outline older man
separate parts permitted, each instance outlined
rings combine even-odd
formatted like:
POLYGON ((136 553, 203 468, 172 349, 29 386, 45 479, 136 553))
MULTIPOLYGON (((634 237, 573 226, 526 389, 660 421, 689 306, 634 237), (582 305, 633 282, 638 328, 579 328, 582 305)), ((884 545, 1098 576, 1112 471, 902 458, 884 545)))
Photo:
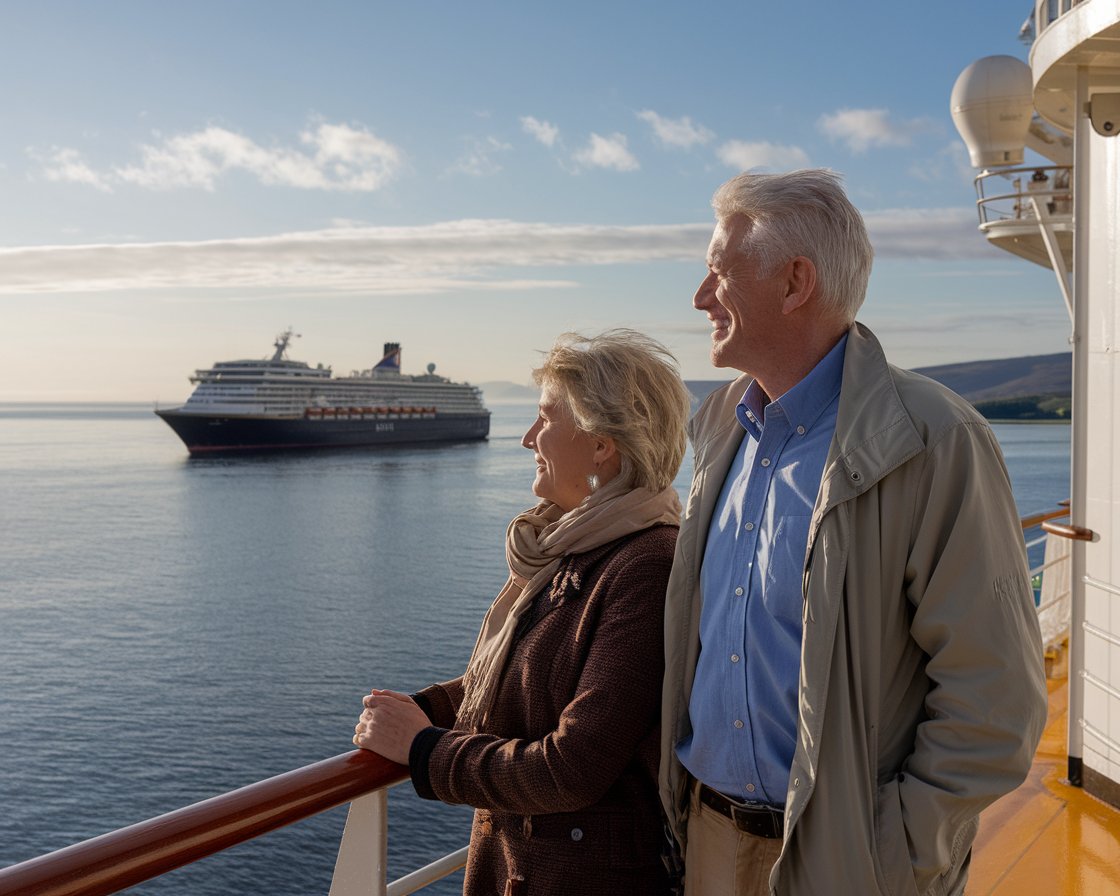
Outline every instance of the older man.
POLYGON ((708 272, 693 301, 712 323, 711 361, 744 374, 709 397, 690 424, 695 470, 668 591, 661 793, 672 831, 684 852, 686 896, 761 894, 957 894, 963 892, 979 812, 1023 780, 1046 718, 1041 644, 1017 513, 999 447, 984 420, 961 398, 926 378, 890 366, 872 332, 854 321, 870 275, 872 251, 863 221, 831 171, 807 170, 781 175, 740 175, 719 188, 713 200, 717 223, 708 254, 708 272))

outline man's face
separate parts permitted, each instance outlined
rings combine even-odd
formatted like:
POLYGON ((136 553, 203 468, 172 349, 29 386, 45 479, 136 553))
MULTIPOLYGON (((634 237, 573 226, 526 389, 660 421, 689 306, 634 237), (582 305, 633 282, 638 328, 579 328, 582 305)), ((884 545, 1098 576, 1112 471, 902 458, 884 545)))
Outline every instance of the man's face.
POLYGON ((776 326, 781 318, 781 303, 786 290, 785 264, 769 277, 761 277, 757 262, 741 249, 743 238, 750 227, 744 219, 730 223, 720 222, 716 226, 707 255, 709 272, 700 285, 693 299, 694 307, 706 313, 713 326, 710 358, 715 367, 730 367, 757 377, 763 370, 776 326))

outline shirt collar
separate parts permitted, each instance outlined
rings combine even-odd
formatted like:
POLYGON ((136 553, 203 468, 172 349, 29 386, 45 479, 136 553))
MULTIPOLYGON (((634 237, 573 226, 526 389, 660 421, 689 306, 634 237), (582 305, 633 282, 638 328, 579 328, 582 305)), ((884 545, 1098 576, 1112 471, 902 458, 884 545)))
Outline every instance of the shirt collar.
POLYGON ((758 441, 761 437, 768 409, 777 408, 800 434, 804 434, 816 421, 839 393, 842 379, 844 355, 848 336, 846 332, 837 343, 800 382, 768 405, 764 405, 765 394, 757 381, 752 380, 735 410, 736 416, 743 429, 758 441))

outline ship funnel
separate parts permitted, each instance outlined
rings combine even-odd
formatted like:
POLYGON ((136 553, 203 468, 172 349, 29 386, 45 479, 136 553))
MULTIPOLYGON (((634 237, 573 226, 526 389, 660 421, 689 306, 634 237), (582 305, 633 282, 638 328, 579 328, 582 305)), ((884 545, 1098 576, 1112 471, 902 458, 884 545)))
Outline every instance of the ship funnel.
POLYGON ((388 342, 384 344, 384 350, 382 359, 374 367, 374 371, 391 372, 400 372, 400 363, 401 347, 400 343, 392 342, 388 342))
POLYGON ((1013 56, 999 55, 981 58, 969 65, 958 77, 951 94, 951 114, 958 131, 968 148, 972 166, 979 168, 1018 165, 1023 163, 1027 132, 1031 122, 1033 107, 1033 83, 1029 66, 1013 56))

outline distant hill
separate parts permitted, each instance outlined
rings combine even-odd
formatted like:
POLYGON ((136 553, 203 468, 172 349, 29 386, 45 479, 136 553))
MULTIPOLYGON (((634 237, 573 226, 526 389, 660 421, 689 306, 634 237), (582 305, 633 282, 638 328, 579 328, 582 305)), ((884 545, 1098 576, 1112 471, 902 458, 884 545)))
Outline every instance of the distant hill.
MULTIPOLYGON (((914 371, 940 382, 973 403, 1030 396, 1055 396, 1068 397, 1071 393, 1071 353, 1053 354, 967 362, 918 368, 914 371)), ((687 380, 686 384, 695 398, 701 401, 712 391, 729 380, 687 380)))
POLYGON ((1070 396, 1072 387, 1071 353, 1063 353, 969 362, 920 368, 915 371, 943 384, 973 403, 1030 396, 1070 396))
POLYGON ((476 384, 482 389, 485 403, 524 403, 537 404, 540 392, 535 386, 517 384, 505 381, 492 381, 476 384))
MULTIPOLYGON (((1067 419, 1072 385, 1071 374, 1071 354, 1063 353, 977 361, 917 368, 915 371, 940 382, 977 406, 980 411, 991 419, 1067 419)), ((536 403, 539 393, 535 387, 507 382, 489 382, 481 384, 487 403, 536 403)), ((696 406, 712 392, 734 377, 729 376, 723 379, 685 381, 696 406)))

